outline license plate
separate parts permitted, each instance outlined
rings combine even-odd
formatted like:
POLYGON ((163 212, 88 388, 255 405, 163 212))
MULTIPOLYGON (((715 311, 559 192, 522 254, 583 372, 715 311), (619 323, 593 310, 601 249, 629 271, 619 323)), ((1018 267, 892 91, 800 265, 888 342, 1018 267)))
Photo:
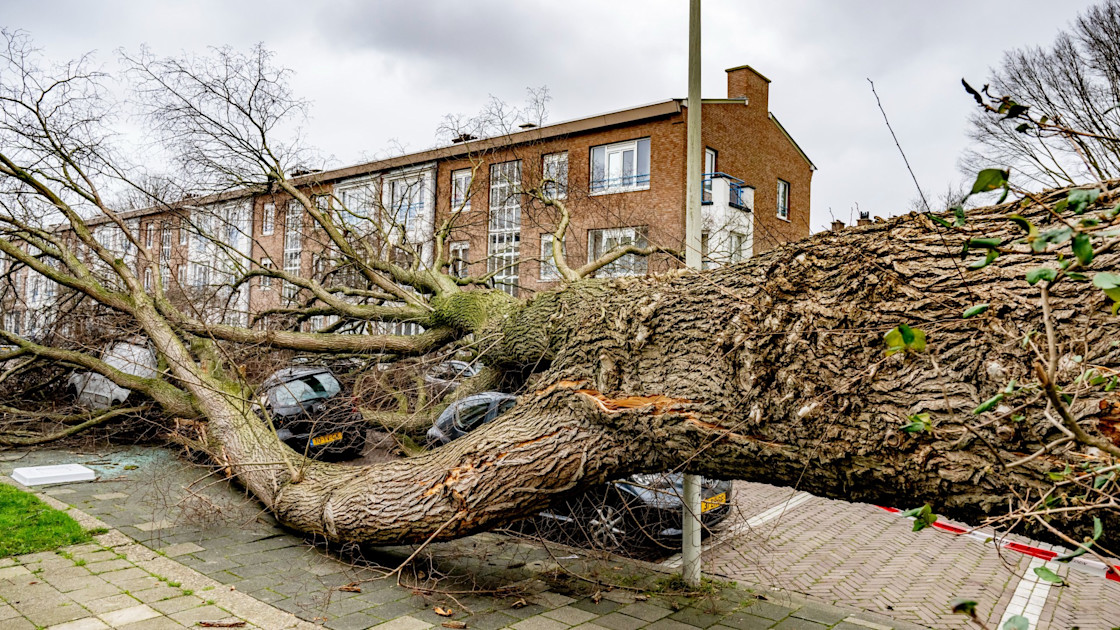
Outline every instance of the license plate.
POLYGON ((727 501, 726 493, 721 493, 702 500, 701 507, 701 512, 706 512, 725 505, 727 501))
POLYGON ((335 432, 328 434, 319 436, 312 438, 312 445, 319 446, 343 439, 342 438, 342 432, 335 432))

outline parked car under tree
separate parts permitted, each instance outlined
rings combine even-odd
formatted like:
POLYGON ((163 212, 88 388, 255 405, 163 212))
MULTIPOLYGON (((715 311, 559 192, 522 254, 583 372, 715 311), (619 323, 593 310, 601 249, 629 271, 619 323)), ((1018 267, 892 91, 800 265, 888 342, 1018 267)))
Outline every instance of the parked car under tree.
POLYGON ((364 447, 368 425, 349 397, 343 394, 342 385, 329 369, 324 367, 303 366, 282 369, 269 376, 259 388, 260 394, 254 410, 264 421, 270 419, 280 439, 298 452, 315 459, 330 460, 352 459, 360 455, 364 447))

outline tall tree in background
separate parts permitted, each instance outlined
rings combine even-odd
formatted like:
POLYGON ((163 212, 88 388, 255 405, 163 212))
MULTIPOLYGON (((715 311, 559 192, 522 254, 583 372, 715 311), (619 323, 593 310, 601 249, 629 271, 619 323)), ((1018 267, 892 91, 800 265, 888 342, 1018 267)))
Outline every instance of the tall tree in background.
MULTIPOLYGON (((973 173, 993 165, 1009 166, 1021 177, 1043 187, 1064 186, 1120 177, 1120 67, 1120 0, 1107 0, 1078 16, 1069 31, 1061 32, 1051 47, 1029 47, 1008 52, 982 91, 993 98, 1002 117, 978 110, 971 120, 970 135, 975 144, 962 159, 964 170, 973 173), (1028 116, 1039 124, 1029 124, 1023 119, 1028 116)), ((978 93, 973 95, 984 105, 978 93)))

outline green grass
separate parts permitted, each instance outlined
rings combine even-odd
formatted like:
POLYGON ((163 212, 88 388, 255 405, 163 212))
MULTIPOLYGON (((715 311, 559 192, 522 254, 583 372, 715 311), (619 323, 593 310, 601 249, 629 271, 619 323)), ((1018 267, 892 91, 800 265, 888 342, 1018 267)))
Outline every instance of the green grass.
POLYGON ((68 515, 46 505, 33 495, 19 490, 6 484, 0 483, 0 557, 4 557, 52 550, 65 546, 86 542, 91 539, 90 534, 68 515))

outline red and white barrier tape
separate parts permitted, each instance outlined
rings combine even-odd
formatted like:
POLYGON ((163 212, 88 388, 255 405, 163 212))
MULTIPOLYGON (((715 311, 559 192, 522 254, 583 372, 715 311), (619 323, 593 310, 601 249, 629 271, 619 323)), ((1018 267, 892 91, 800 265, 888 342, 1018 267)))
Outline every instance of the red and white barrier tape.
MULTIPOLYGON (((1051 561, 1067 552, 1044 548, 1000 539, 996 534, 983 532, 978 530, 971 530, 936 520, 931 526, 936 529, 957 535, 963 535, 984 542, 993 542, 1002 548, 1047 561, 1051 561)), ((1082 555, 1064 562, 1069 565, 1082 571, 1114 581, 1120 582, 1120 564, 1108 565, 1089 555, 1082 555)), ((897 508, 877 506, 888 512, 900 515, 903 511, 897 508)))

